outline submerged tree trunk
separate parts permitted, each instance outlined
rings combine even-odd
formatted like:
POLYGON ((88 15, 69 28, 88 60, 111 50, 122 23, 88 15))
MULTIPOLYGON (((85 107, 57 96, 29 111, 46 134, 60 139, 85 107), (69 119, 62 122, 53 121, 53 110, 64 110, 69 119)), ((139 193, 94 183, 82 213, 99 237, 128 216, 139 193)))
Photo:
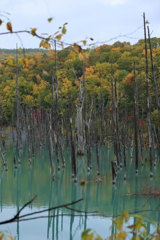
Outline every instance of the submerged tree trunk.
POLYGON ((77 182, 77 175, 76 166, 76 162, 75 147, 74 140, 74 136, 72 132, 72 98, 71 96, 70 103, 70 107, 68 112, 69 118, 69 126, 70 134, 71 150, 71 161, 72 173, 72 177, 73 177, 75 182, 77 182))
POLYGON ((111 161, 112 173, 112 183, 115 184, 116 183, 117 169, 117 162, 115 161, 111 161))
MULTIPOLYGON (((51 173, 52 180, 54 180, 55 176, 54 168, 53 159, 54 155, 53 148, 53 143, 52 136, 51 132, 52 128, 51 120, 49 115, 47 115, 48 129, 48 134, 49 148, 50 161, 51 173)), ((46 114, 48 114, 47 112, 46 114)))

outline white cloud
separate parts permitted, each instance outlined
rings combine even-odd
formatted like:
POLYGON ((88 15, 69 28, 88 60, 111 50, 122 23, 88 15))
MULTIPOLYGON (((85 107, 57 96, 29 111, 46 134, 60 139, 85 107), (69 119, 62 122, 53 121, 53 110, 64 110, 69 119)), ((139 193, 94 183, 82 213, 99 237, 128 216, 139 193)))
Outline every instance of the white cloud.
POLYGON ((101 3, 105 5, 109 5, 113 6, 125 4, 128 0, 100 0, 101 3))
POLYGON ((33 1, 23 1, 19 3, 13 7, 12 14, 17 14, 29 17, 33 17, 42 15, 46 13, 47 11, 47 7, 44 1, 42 0, 37 0, 33 1))
MULTIPOLYGON (((1 0, 1 7, 3 7, 3 5, 7 4, 9 1, 10 0, 1 0)), ((2 8, 1 10, 3 10, 2 8)))

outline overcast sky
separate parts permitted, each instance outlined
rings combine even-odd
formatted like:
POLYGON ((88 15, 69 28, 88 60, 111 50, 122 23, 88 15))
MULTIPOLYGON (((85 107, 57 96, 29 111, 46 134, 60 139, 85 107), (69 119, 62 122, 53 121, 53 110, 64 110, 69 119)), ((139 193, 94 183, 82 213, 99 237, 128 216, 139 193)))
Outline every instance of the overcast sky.
MULTIPOLYGON (((67 28, 67 34, 63 37, 63 41, 70 43, 81 40, 83 40, 87 37, 93 37, 95 42, 107 41, 120 35, 124 35, 132 32, 143 25, 142 13, 145 12, 146 18, 150 23, 150 30, 152 32, 152 37, 160 37, 160 0, 0 0, 0 15, 4 14, 2 11, 10 13, 8 16, 11 20, 13 27, 13 31, 20 30, 30 30, 30 28, 37 28, 37 34, 46 33, 53 34, 57 31, 58 27, 63 25, 66 21, 68 23, 67 28), (46 20, 52 16, 54 20, 50 23, 46 20)), ((15 48, 17 42, 20 48, 21 47, 21 43, 15 34, 9 34, 5 36, 0 34, 0 48, 15 48)), ((20 34, 23 44, 25 48, 39 48, 39 40, 27 34, 20 34)), ((107 44, 111 44, 116 41, 128 41, 135 44, 139 39, 143 38, 143 28, 141 28, 133 34, 129 36, 133 38, 126 38, 118 37, 117 39, 106 42, 107 44)), ((7 31, 5 27, 6 23, 3 23, 0 27, 0 33, 7 31)), ((0 19, 7 21, 1 15, 0 19)))

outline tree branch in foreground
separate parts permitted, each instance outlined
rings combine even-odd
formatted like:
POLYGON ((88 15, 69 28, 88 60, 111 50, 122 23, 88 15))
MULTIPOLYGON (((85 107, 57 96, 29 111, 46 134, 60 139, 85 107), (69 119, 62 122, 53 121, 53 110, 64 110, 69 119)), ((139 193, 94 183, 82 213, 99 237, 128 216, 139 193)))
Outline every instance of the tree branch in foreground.
POLYGON ((34 201, 34 199, 38 196, 34 196, 31 200, 24 205, 22 207, 17 213, 14 217, 8 220, 6 220, 2 222, 0 222, 0 225, 9 223, 14 222, 14 221, 19 219, 19 216, 22 210, 28 205, 34 201))
MULTIPOLYGON (((83 200, 83 198, 76 201, 74 201, 70 203, 65 204, 50 208, 44 210, 38 211, 31 213, 20 216, 19 216, 22 210, 28 205, 34 201, 34 199, 38 196, 34 196, 31 200, 22 206, 22 207, 17 213, 14 217, 8 220, 6 220, 2 222, 0 222, 0 226, 1 225, 14 222, 21 221, 29 220, 38 218, 42 218, 45 216, 41 216, 28 219, 24 219, 22 218, 37 214, 53 210, 60 208, 66 207, 64 208, 66 208, 71 205, 73 205, 83 200)), ((76 210, 74 211, 78 211, 80 210, 76 210)), ((86 214, 88 214, 87 212, 86 214)))

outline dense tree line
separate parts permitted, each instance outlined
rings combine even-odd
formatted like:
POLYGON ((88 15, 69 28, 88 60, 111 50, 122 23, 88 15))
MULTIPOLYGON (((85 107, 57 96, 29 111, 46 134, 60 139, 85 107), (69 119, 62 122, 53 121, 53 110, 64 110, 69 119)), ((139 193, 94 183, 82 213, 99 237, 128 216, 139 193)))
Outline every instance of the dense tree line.
MULTIPOLYGON (((10 53, 10 55, 4 58, 0 63, 0 82, 1 104, 3 110, 4 122, 10 122, 11 114, 15 105, 16 93, 15 89, 16 81, 16 67, 18 67, 18 74, 20 101, 22 106, 29 106, 31 105, 36 108, 40 106, 46 108, 50 108, 52 103, 52 95, 51 86, 53 77, 58 79, 58 85, 59 101, 61 105, 66 104, 66 99, 69 99, 71 94, 75 102, 77 98, 82 78, 84 75, 86 84, 86 104, 93 97, 97 103, 99 98, 103 98, 106 104, 111 100, 111 76, 112 74, 117 84, 117 95, 119 107, 123 108, 126 100, 128 106, 129 116, 132 117, 133 101, 133 63, 136 62, 136 73, 138 88, 139 103, 142 107, 144 103, 145 93, 145 59, 144 40, 139 40, 136 45, 132 45, 128 42, 116 42, 112 45, 107 45, 107 44, 96 47, 85 49, 81 55, 77 54, 75 50, 71 47, 66 48, 58 51, 50 50, 25 49, 25 56, 23 51, 19 49, 18 58, 18 66, 16 66, 16 59, 15 54, 16 50, 0 50, 2 57, 4 53, 10 53)), ((152 38, 153 56, 158 84, 160 80, 160 38, 152 38)), ((155 102, 152 84, 150 84, 150 89, 153 100, 153 106, 154 118, 156 122, 155 102)), ((149 75, 150 83, 152 78, 151 69, 149 75)), ((148 54, 150 51, 148 46, 148 48, 148 54)), ((149 69, 150 67, 150 59, 149 61, 149 69)))

